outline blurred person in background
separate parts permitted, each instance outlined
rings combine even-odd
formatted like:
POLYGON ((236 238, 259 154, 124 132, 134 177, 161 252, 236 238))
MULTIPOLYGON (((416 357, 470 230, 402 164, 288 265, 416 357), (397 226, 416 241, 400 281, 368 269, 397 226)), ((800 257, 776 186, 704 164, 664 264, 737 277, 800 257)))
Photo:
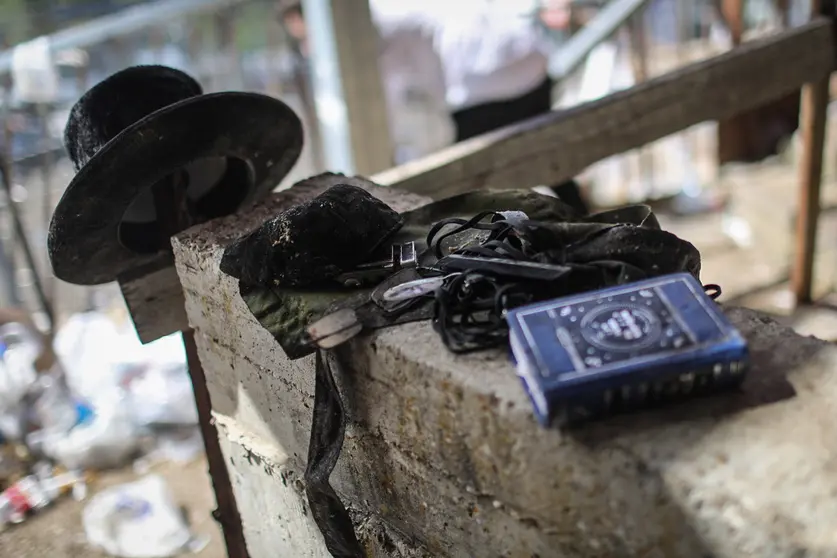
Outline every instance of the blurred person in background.
MULTIPOLYGON (((390 133, 394 146, 394 164, 398 165, 437 151, 453 143, 455 136, 445 102, 445 88, 440 59, 434 49, 431 35, 425 32, 429 27, 422 26, 421 17, 404 17, 404 11, 394 17, 388 12, 381 14, 378 8, 380 3, 373 0, 369 5, 381 41, 379 64, 387 107, 390 133)), ((306 68, 299 72, 308 76, 308 37, 301 2, 292 0, 279 2, 279 15, 281 23, 290 40, 297 66, 306 68)), ((415 1, 405 0, 406 6, 418 6, 415 1)), ((420 5, 415 16, 422 13, 420 5)))
POLYGON ((302 14, 301 2, 280 2, 278 7, 280 23, 287 36, 291 57, 292 71, 296 87, 301 88, 299 92, 307 102, 310 91, 308 91, 309 81, 308 46, 306 26, 302 14))
POLYGON ((301 2, 297 1, 284 1, 279 3, 279 16, 282 26, 289 38, 292 51, 301 58, 305 59, 308 55, 307 32, 302 10, 301 2))
MULTIPOLYGON (((380 67, 396 149, 396 164, 432 153, 454 142, 462 141, 551 111, 553 82, 548 73, 549 44, 542 30, 544 24, 555 30, 569 24, 569 0, 553 0, 544 5, 517 0, 369 0, 372 17, 381 39, 380 67)), ((308 57, 304 16, 300 2, 283 3, 282 22, 288 34, 302 45, 297 49, 301 57, 308 57)), ((551 188, 564 201, 587 214, 587 207, 574 180, 569 180, 551 188)))
MULTIPOLYGON (((456 141, 461 141, 550 111, 553 82, 548 73, 548 55, 546 39, 537 27, 536 20, 524 2, 512 0, 466 0, 455 3, 455 8, 442 8, 435 14, 434 43, 443 62, 446 90, 446 101, 456 126, 456 141)), ((399 5, 399 0, 376 0, 378 4, 399 5)))

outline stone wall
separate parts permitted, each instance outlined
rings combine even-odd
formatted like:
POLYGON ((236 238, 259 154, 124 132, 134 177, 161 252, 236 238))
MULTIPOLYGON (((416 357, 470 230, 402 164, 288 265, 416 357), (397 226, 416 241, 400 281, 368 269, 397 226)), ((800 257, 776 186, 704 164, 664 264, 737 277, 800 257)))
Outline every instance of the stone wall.
MULTIPOLYGON (((751 311, 730 308, 728 314, 750 340, 755 367, 741 394, 705 398, 667 409, 612 419, 572 433, 542 429, 533 419, 529 402, 507 356, 500 350, 458 358, 448 353, 428 323, 409 324, 377 332, 349 344, 351 370, 339 380, 351 421, 341 459, 331 481, 354 514, 356 526, 370 556, 495 557, 650 557, 833 556, 837 550, 837 426, 833 418, 837 402, 837 350, 820 340, 804 338, 751 311)), ((313 405, 313 357, 289 362, 271 336, 259 326, 239 297, 236 283, 217 269, 224 246, 283 209, 322 190, 315 185, 283 191, 251 211, 191 229, 174 239, 178 271, 186 293, 187 312, 196 335, 252 558, 329 556, 306 507, 302 478, 313 405)), ((423 199, 381 187, 372 192, 400 211, 425 203, 423 199)))

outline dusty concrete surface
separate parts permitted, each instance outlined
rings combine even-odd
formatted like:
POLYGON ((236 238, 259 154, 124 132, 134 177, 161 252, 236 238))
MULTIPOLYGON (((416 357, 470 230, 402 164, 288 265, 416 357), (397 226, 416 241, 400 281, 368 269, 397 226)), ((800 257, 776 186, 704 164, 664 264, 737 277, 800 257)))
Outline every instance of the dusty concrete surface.
MULTIPOLYGON (((82 528, 82 511, 86 502, 76 502, 69 497, 57 502, 54 506, 31 518, 24 523, 0 533, 0 556, 7 558, 108 558, 108 555, 88 545, 82 528)), ((210 544, 199 554, 200 558, 226 558, 221 533, 211 516, 214 505, 214 497, 211 491, 205 460, 200 459, 185 465, 168 463, 155 466, 150 471, 164 477, 174 495, 174 501, 187 507, 189 519, 195 533, 211 537, 210 544)), ((104 488, 135 480, 140 477, 129 468, 101 474, 91 486, 91 495, 104 488)))
MULTIPOLYGON (((818 340, 799 336, 764 316, 747 310, 731 309, 728 314, 750 340, 755 368, 742 393, 704 399, 668 409, 615 419, 571 435, 537 427, 521 385, 504 355, 497 351, 457 358, 448 353, 427 323, 390 328, 351 344, 352 369, 342 384, 352 423, 333 482, 361 520, 381 522, 386 527, 384 541, 397 536, 410 541, 410 552, 435 556, 645 557, 832 556, 837 550, 837 533, 832 528, 837 516, 837 465, 829 445, 837 434, 830 411, 837 402, 837 382, 831 373, 837 364, 837 348, 818 340)), ((178 265, 216 413, 236 434, 226 432, 225 453, 236 471, 234 484, 253 558, 269 558, 268 549, 301 556, 323 557, 323 546, 306 513, 301 481, 309 433, 314 384, 311 358, 290 362, 243 305, 234 282, 217 270, 223 246, 283 207, 316 193, 316 188, 281 193, 255 211, 182 234, 174 241, 178 265), (301 526, 287 533, 304 538, 290 542, 280 526, 279 518, 301 526)), ((392 545, 366 539, 378 556, 398 556, 392 545)), ((380 190, 381 197, 392 204, 397 192, 380 190)), ((403 199, 399 210, 419 200, 403 199)))

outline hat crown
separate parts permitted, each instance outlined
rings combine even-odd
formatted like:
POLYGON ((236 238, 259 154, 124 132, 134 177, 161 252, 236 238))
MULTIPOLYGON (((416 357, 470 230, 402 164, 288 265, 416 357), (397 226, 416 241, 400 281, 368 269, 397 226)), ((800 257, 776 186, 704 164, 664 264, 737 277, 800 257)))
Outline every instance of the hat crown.
POLYGON ((202 89, 198 82, 184 72, 163 66, 134 66, 113 74, 86 92, 71 109, 64 135, 65 147, 76 171, 80 170, 100 149, 125 129, 152 113, 182 100, 202 94, 202 89))

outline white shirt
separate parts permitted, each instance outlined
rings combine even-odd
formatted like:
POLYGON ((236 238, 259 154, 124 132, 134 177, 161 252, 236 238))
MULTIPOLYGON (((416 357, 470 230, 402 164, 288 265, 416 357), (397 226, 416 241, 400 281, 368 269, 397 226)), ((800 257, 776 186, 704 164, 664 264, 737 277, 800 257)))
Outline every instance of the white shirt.
POLYGON ((435 46, 444 64, 447 104, 451 110, 457 110, 488 102, 507 100, 523 95, 538 86, 547 77, 548 63, 544 38, 535 26, 531 7, 526 0, 452 0, 446 4, 453 7, 447 9, 437 23, 435 46))
POLYGON ((371 13, 382 40, 380 67, 390 111, 391 126, 397 146, 400 137, 420 135, 409 118, 418 115, 423 127, 432 129, 427 141, 407 157, 424 155, 452 143, 454 135, 450 112, 489 102, 510 99, 533 90, 547 77, 548 63, 544 38, 534 24, 534 4, 528 0, 369 0, 371 13))

